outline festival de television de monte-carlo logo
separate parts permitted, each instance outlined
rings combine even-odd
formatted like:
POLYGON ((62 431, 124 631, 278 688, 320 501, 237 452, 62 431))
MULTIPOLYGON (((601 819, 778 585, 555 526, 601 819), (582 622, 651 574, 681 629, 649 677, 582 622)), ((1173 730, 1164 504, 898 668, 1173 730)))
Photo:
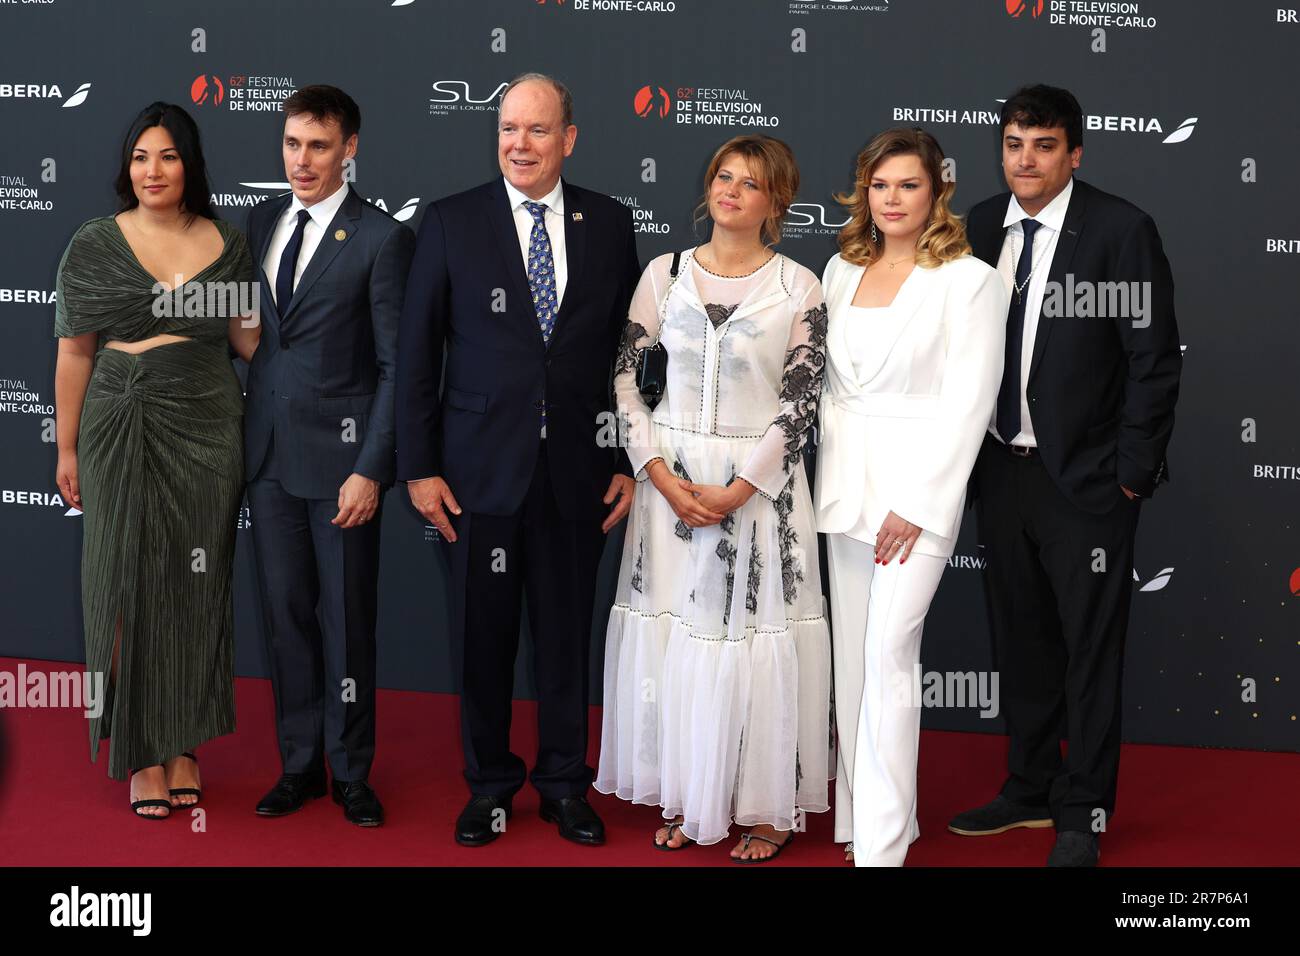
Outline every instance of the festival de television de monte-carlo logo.
POLYGON ((661 118, 667 117, 672 108, 672 98, 668 91, 661 86, 646 85, 640 88, 634 96, 634 109, 638 117, 644 118, 655 115, 661 118))
POLYGON ((279 112, 283 103, 296 89, 297 85, 293 77, 287 76, 244 74, 229 74, 225 82, 217 74, 201 74, 194 78, 189 87, 190 100, 196 108, 224 108, 232 112, 279 112))
POLYGON ((199 75, 192 83, 190 89, 190 97, 195 106, 211 105, 219 106, 225 97, 225 88, 220 78, 215 75, 199 75))
POLYGON ((1044 9, 1044 0, 1005 0, 1005 8, 1008 15, 1015 18, 1019 18, 1027 14, 1029 18, 1036 19, 1041 15, 1044 9))
POLYGON ((748 89, 736 87, 694 86, 676 86, 670 94, 669 88, 657 84, 648 84, 641 87, 634 93, 632 106, 636 116, 642 119, 667 119, 672 114, 674 125, 721 126, 773 129, 780 126, 782 117, 769 111, 764 102, 751 95, 748 89))

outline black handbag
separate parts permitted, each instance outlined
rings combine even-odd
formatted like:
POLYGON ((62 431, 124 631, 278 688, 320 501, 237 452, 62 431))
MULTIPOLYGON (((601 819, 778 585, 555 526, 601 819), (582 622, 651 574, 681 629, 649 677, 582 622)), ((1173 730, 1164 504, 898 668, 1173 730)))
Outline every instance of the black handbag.
MULTIPOLYGON (((663 395, 666 385, 668 354, 662 343, 657 340, 654 344, 637 350, 637 386, 648 406, 654 408, 663 395)), ((670 278, 675 281, 678 273, 681 252, 675 252, 670 267, 670 278)))

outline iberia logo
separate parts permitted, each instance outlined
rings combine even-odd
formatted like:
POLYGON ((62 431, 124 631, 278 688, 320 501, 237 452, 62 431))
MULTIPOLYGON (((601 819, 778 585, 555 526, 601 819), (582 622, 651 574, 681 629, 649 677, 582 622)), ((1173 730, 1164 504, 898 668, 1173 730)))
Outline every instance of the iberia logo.
POLYGON ((672 103, 670 95, 667 90, 660 86, 646 85, 639 89, 634 98, 634 108, 638 116, 644 118, 656 113, 660 117, 666 117, 672 108, 672 103))
POLYGON ((1018 18, 1027 11, 1031 18, 1038 18, 1044 10, 1044 0, 1005 0, 1005 7, 1008 14, 1013 17, 1018 18))
POLYGON ((192 82, 190 90, 191 101, 197 106, 207 103, 216 106, 220 105, 225 95, 225 89, 220 79, 215 75, 200 75, 192 82))

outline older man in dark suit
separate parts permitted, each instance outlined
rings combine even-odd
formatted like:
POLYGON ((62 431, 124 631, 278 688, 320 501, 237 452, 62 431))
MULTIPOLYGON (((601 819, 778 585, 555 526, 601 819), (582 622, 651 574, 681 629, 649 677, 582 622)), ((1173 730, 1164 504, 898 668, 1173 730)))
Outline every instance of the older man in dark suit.
POLYGON ((590 845, 604 842, 604 827, 585 797, 593 772, 587 764, 588 660, 596 573, 603 537, 630 509, 634 485, 625 455, 599 439, 602 415, 611 409, 609 384, 613 358, 640 270, 630 212, 615 200, 561 180, 561 168, 577 137, 568 90, 550 77, 525 73, 506 88, 499 109, 498 158, 503 177, 433 204, 422 219, 401 325, 398 367, 398 479, 407 481, 411 501, 448 542, 454 643, 460 654, 462 740, 471 799, 456 824, 456 840, 471 847, 497 839, 525 777, 525 763, 508 748, 512 692, 523 594, 527 595, 538 697, 539 751, 531 780, 542 796, 541 813, 565 838, 590 845))

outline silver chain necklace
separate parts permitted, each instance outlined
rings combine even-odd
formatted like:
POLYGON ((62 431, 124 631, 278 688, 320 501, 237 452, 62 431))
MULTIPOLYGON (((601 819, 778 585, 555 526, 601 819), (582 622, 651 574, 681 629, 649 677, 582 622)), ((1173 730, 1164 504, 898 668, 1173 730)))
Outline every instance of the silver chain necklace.
MULTIPOLYGON (((1023 283, 1016 283, 1013 271, 1013 286, 1016 291, 1018 303, 1023 303, 1023 295, 1032 279, 1033 273, 1036 267, 1033 262, 1033 245, 1031 240, 1030 245, 1031 267, 1023 283)), ((1019 260, 1019 255, 1016 254, 1014 240, 1013 238, 1013 269, 1019 260)))

